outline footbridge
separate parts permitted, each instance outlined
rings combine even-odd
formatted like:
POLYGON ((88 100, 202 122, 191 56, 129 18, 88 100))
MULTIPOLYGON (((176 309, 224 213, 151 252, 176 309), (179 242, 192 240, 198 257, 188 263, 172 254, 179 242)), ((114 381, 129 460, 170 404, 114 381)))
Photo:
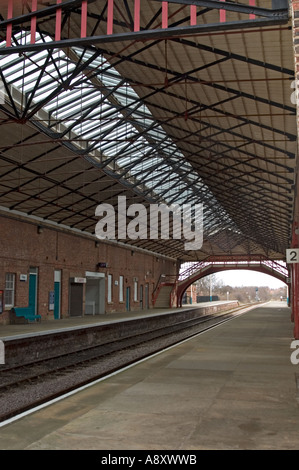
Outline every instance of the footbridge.
POLYGON ((270 275, 287 284, 289 283, 290 275, 287 265, 283 262, 270 260, 262 258, 258 258, 249 260, 238 259, 222 260, 218 258, 196 263, 190 263, 184 265, 180 273, 176 276, 166 274, 161 276, 158 282, 155 290, 153 294, 153 301, 155 305, 160 307, 181 306, 184 293, 191 284, 204 277, 215 273, 230 270, 251 270, 270 275))

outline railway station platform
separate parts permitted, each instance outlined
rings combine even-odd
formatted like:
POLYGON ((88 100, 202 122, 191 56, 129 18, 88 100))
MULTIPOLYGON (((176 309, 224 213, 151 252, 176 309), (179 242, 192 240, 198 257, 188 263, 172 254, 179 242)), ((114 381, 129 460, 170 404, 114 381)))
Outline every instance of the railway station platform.
POLYGON ((96 383, 8 424, 0 427, 0 450, 132 450, 174 450, 178 451, 215 450, 298 450, 299 416, 297 378, 299 374, 299 366, 291 362, 293 334, 293 325, 290 320, 290 310, 284 302, 271 302, 255 308, 246 313, 135 365, 101 380, 96 383))
POLYGON ((174 313, 180 311, 196 309, 204 314, 209 313, 216 313, 226 309, 233 308, 238 305, 238 301, 230 300, 232 301, 222 301, 204 302, 190 305, 186 305, 180 308, 159 308, 145 309, 127 312, 96 315, 72 316, 66 317, 59 320, 49 320, 24 324, 4 325, 0 325, 0 340, 11 338, 15 338, 27 336, 34 336, 42 334, 66 330, 76 329, 88 327, 92 327, 98 325, 103 325, 130 320, 137 320, 142 318, 174 313))
POLYGON ((179 322, 184 322, 198 319, 229 312, 242 308, 237 300, 193 304, 180 308, 156 308, 152 309, 101 315, 70 316, 60 320, 48 320, 44 321, 0 326, 0 336, 5 352, 5 367, 13 367, 51 358, 56 358, 61 355, 65 355, 117 341, 121 338, 130 337, 153 330, 167 328, 179 322))

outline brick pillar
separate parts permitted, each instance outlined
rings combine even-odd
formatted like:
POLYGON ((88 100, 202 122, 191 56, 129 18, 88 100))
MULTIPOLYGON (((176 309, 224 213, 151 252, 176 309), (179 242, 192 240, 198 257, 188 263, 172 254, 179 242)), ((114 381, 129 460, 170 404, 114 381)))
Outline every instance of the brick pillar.
MULTIPOLYGON (((295 263, 291 265, 291 274, 292 272, 291 278, 292 300, 292 319, 294 323, 294 338, 299 340, 299 263, 295 263)), ((299 226, 297 222, 294 222, 293 229, 292 248, 299 248, 299 226)), ((298 204, 298 192, 297 195, 295 206, 298 210, 299 205, 298 204)), ((297 217, 297 215, 294 216, 297 217)))
POLYGON ((292 309, 292 313, 294 320, 294 337, 295 339, 299 339, 299 265, 298 263, 293 265, 292 276, 293 301, 292 309))
MULTIPOLYGON (((297 136, 299 133, 299 122, 298 118, 299 114, 299 0, 292 0, 291 4, 292 16, 293 39, 294 47, 294 65, 296 85, 296 95, 297 117, 297 136)), ((292 280, 291 284, 292 304, 292 319, 294 322, 294 335, 295 339, 299 339, 299 264, 298 263, 291 265, 292 280)), ((299 191, 298 184, 299 186, 298 168, 297 166, 297 171, 295 183, 295 202, 293 226, 292 241, 292 248, 299 248, 299 191)))

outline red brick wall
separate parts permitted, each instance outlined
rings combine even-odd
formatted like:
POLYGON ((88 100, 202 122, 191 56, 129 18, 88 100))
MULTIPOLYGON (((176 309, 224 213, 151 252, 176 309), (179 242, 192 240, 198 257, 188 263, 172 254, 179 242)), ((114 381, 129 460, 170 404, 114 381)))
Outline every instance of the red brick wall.
MULTIPOLYGON (((292 6, 293 34, 294 38, 294 49, 295 71, 297 83, 297 90, 298 90, 299 84, 299 0, 294 0, 291 2, 292 6)), ((294 218, 294 224, 296 228, 299 227, 299 177, 297 173, 297 181, 295 205, 294 218)), ((299 128, 299 124, 298 105, 299 103, 297 102, 297 127, 299 128)), ((297 101, 298 101, 299 97, 298 98, 299 92, 297 91, 297 101)))
POLYGON ((298 81, 299 77, 299 0, 294 0, 291 2, 292 8, 291 7, 292 13, 292 25, 293 29, 294 47, 294 56, 295 72, 296 76, 295 77, 298 81))
MULTIPOLYGON (((140 309, 139 294, 140 283, 144 286, 149 282, 149 299, 151 308, 151 294, 161 273, 175 274, 177 268, 173 261, 128 248, 124 248, 100 241, 96 244, 94 239, 71 233, 44 225, 42 233, 38 233, 38 223, 0 215, 0 291, 5 289, 5 273, 15 273, 16 277, 15 302, 16 307, 28 307, 29 273, 29 267, 38 267, 38 312, 44 320, 53 318, 53 311, 49 311, 48 305, 49 291, 54 291, 54 269, 60 269, 62 273, 62 280, 61 317, 69 316, 69 279, 75 277, 85 277, 86 271, 101 272, 106 275, 105 290, 105 313, 125 312, 126 287, 131 286, 130 306, 132 311, 140 309), (107 274, 113 274, 113 288, 112 303, 107 304, 107 274), (114 283, 120 275, 124 276, 124 302, 119 303, 119 286, 114 283), (134 303, 133 296, 133 278, 138 278, 138 301, 134 303), (107 263, 108 268, 96 268, 99 262, 107 263), (20 274, 27 274, 28 278, 26 282, 20 280, 20 274)), ((0 315, 0 323, 7 323, 9 315, 7 311, 0 315)))

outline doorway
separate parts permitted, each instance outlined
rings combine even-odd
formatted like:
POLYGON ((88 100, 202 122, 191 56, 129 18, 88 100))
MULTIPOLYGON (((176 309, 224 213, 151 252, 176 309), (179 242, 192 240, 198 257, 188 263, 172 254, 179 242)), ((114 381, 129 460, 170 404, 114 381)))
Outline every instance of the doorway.
POLYGON ((150 284, 146 283, 145 288, 145 309, 149 309, 149 285, 150 284))
POLYGON ((32 312, 35 316, 37 313, 37 295, 38 275, 38 268, 36 267, 30 267, 29 274, 29 297, 28 304, 31 309, 32 309, 32 312))
POLYGON ((85 314, 90 315, 105 314, 105 275, 102 273, 98 273, 86 272, 86 283, 85 306, 85 314))
POLYGON ((76 283, 71 281, 70 284, 70 293, 69 312, 71 317, 76 316, 82 316, 83 314, 83 284, 79 283, 76 283))
POLYGON ((130 287, 126 287, 126 311, 130 311, 130 287))
POLYGON ((60 319, 61 307, 61 270, 55 270, 54 273, 54 319, 60 319))
POLYGON ((143 309, 143 285, 140 285, 140 309, 143 309))

